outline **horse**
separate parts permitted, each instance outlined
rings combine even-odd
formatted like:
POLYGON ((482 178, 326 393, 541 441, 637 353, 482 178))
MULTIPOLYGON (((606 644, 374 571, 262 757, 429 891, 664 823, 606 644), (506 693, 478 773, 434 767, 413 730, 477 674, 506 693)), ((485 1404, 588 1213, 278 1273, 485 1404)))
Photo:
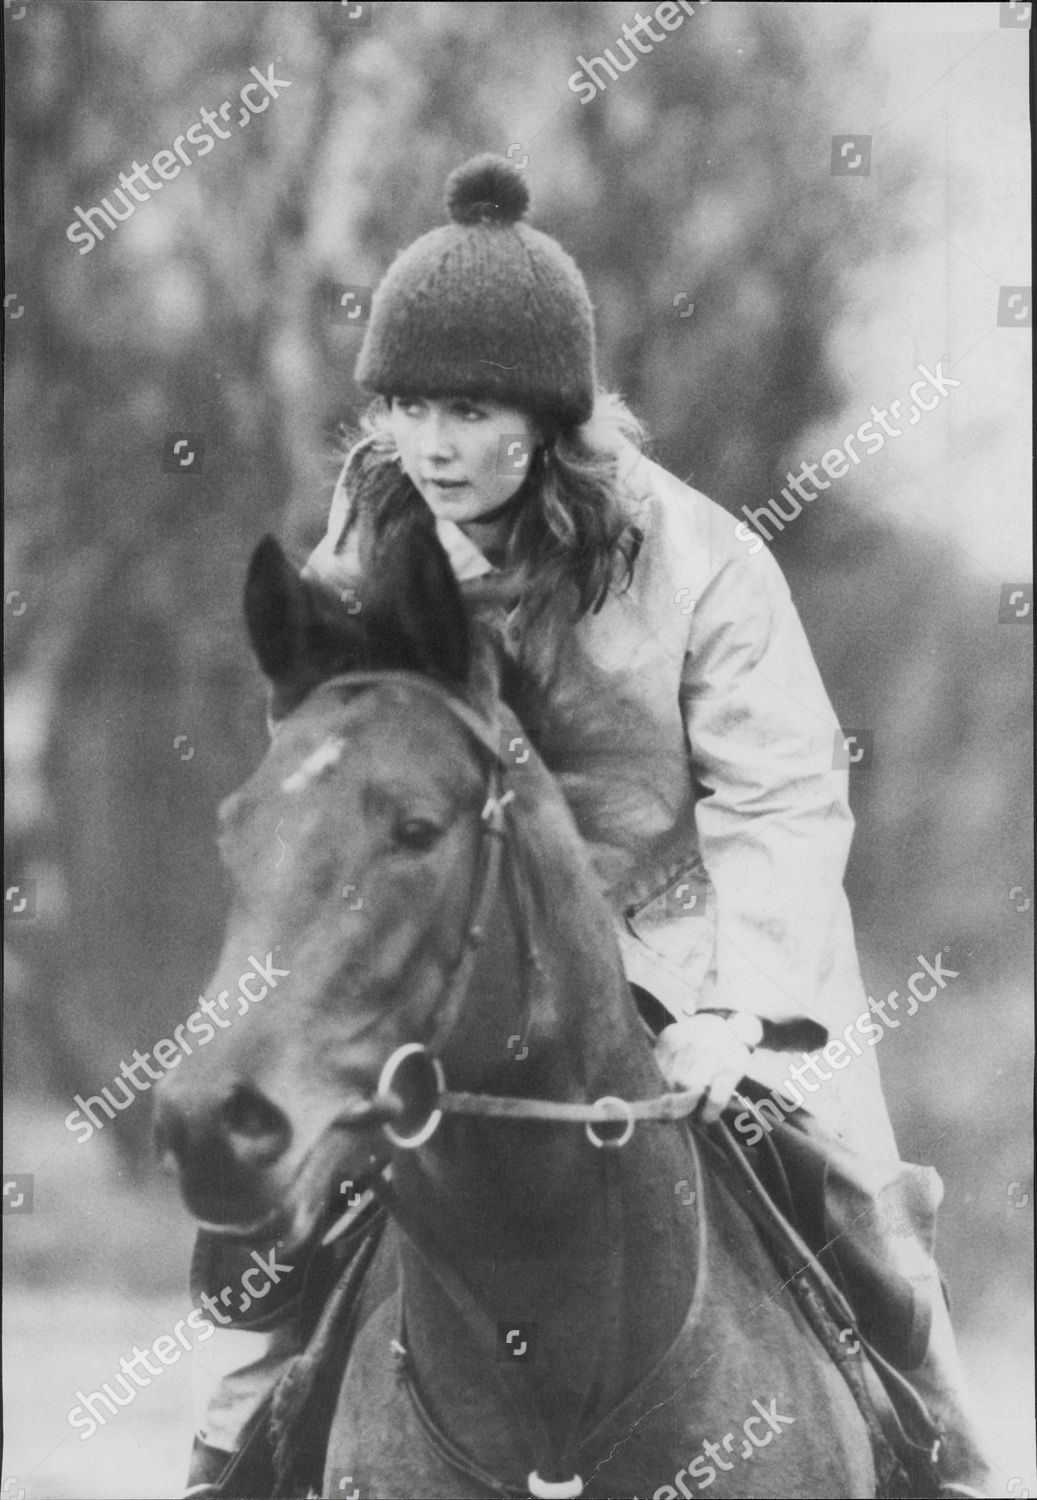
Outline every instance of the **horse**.
POLYGON ((207 996, 222 1007, 251 962, 276 984, 167 1074, 157 1090, 156 1137, 189 1209, 213 1235, 275 1237, 285 1259, 312 1234, 341 1187, 373 1182, 390 1213, 366 1280, 386 1290, 357 1327, 337 1382, 320 1494, 362 1497, 653 1497, 874 1496, 882 1480, 866 1412, 790 1286, 710 1132, 691 1120, 688 1097, 667 1089, 622 967, 612 916, 565 798, 504 701, 446 558, 428 532, 397 541, 349 600, 296 570, 272 537, 255 550, 244 595, 248 635, 270 689, 271 743, 257 771, 220 806, 221 850, 233 892, 226 937, 207 996))

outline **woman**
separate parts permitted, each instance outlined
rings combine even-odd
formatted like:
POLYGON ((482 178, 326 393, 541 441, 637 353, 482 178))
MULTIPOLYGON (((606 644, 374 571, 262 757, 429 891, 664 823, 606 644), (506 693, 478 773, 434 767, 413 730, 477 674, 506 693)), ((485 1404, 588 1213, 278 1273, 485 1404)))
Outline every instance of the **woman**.
MULTIPOLYGON (((593 312, 580 270, 556 242, 523 222, 529 198, 520 173, 500 157, 479 157, 454 172, 447 186, 450 221, 400 253, 376 292, 355 375, 377 398, 335 491, 327 532, 308 569, 341 589, 362 575, 366 524, 428 513, 474 614, 496 631, 513 666, 513 703, 531 739, 561 782, 613 908, 627 975, 657 1040, 657 1057, 669 1082, 701 1096, 700 1118, 711 1122, 727 1109, 743 1076, 774 1089, 784 1111, 804 1104, 846 1225, 863 1220, 870 1255, 916 1289, 913 1329, 903 1361, 945 1430, 942 1473, 945 1495, 981 1494, 989 1474, 962 1413, 953 1337, 929 1247, 939 1179, 900 1163, 882 1095, 872 1040, 805 1097, 787 1081, 793 1054, 866 1029, 868 1014, 842 882, 852 830, 841 734, 783 577, 766 549, 747 549, 728 513, 640 455, 638 425, 620 401, 596 388, 593 312), (877 1210, 880 1192, 908 1215, 893 1231, 877 1210)), ((742 1134, 771 1128, 746 1111, 739 1116, 742 1134)))

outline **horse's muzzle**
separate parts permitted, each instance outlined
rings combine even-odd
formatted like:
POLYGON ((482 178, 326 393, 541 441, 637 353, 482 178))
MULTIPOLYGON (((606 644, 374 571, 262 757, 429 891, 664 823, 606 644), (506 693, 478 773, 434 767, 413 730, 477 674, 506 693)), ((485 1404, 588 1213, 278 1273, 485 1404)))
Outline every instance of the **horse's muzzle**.
POLYGON ((230 1088, 221 1100, 203 1105, 160 1093, 155 1103, 154 1140, 163 1168, 178 1176, 185 1201, 198 1217, 217 1222, 238 1222, 244 1217, 255 1218, 257 1209, 265 1212, 271 1205, 263 1202, 269 1170, 284 1156, 292 1140, 292 1129, 286 1114, 257 1090, 241 1083, 230 1088))

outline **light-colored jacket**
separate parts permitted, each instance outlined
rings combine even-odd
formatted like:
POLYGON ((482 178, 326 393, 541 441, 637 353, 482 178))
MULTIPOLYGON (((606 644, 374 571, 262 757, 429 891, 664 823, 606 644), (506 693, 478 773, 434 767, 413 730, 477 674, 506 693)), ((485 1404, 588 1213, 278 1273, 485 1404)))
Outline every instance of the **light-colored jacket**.
MULTIPOLYGON (((843 737, 782 573, 766 548, 747 545, 727 511, 631 449, 623 471, 643 535, 630 587, 561 633, 544 659, 527 658, 543 691, 538 725, 529 733, 562 786, 611 902, 628 978, 653 993, 676 1018, 708 1006, 750 1011, 776 1026, 781 1046, 816 1050, 867 1010, 843 880, 853 828, 843 737)), ((874 1146, 895 1151, 872 1053, 866 1053, 810 1106, 843 1135, 848 1112, 870 1115, 874 1146)), ((440 519, 436 528, 462 588, 492 571, 491 564, 455 523, 440 519)), ((340 478, 326 536, 309 559, 312 571, 341 578, 346 559, 337 549, 351 500, 340 478)), ((788 1053, 756 1053, 753 1074, 772 1087, 788 1075, 788 1053)), ((508 619, 516 651, 523 631, 518 610, 508 619)))

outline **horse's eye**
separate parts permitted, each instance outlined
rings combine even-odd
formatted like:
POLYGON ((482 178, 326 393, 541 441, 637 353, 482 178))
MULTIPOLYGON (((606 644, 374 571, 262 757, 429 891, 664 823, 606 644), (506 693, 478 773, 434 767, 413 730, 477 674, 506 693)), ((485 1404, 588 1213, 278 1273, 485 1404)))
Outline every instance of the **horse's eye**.
POLYGON ((398 846, 413 852, 424 852, 431 848, 440 837, 443 831, 440 826, 428 818, 418 817, 411 817, 400 822, 394 830, 394 839, 398 846))

